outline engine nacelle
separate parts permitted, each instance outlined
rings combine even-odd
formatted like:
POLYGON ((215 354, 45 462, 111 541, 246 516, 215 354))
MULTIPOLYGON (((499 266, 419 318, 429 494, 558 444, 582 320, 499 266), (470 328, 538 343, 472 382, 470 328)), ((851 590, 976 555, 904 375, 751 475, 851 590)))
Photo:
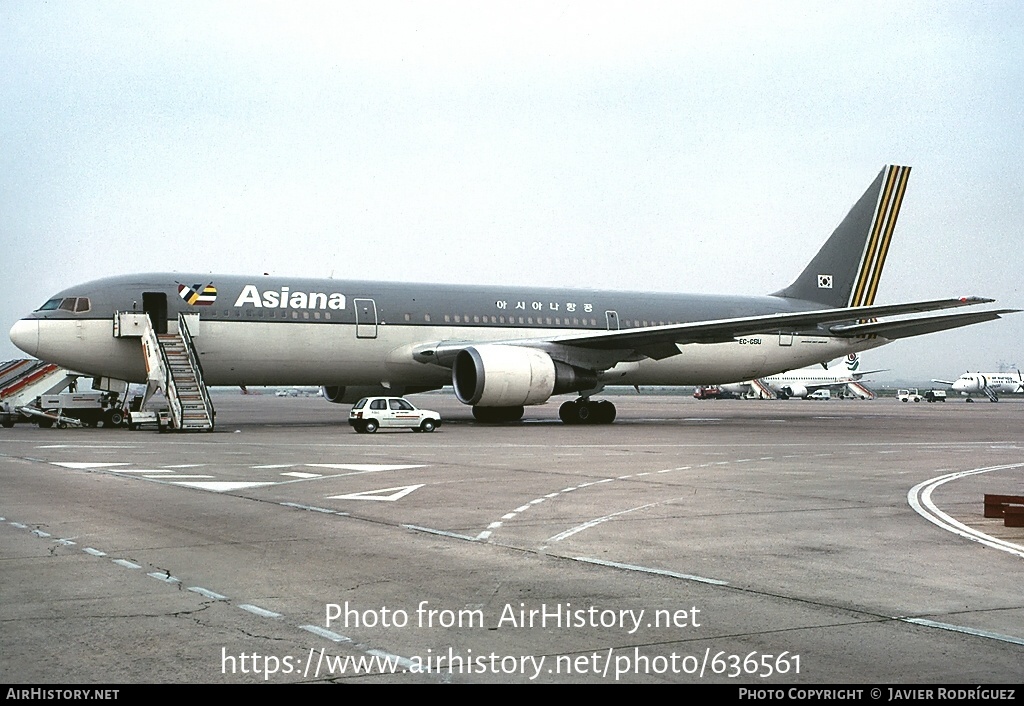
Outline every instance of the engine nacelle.
POLYGON ((555 361, 544 351, 519 346, 493 345, 481 345, 462 349, 456 356, 452 371, 452 378, 457 398, 464 404, 485 407, 509 407, 542 404, 555 394, 591 389, 597 386, 596 373, 555 361))
POLYGON ((804 398, 808 396, 808 390, 806 386, 795 384, 787 385, 782 388, 782 392, 789 397, 804 398))

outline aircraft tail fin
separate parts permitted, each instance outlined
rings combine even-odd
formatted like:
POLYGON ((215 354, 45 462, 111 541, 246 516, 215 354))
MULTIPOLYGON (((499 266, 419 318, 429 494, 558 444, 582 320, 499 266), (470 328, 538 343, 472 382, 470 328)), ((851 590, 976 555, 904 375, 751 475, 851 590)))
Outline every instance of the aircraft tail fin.
POLYGON ((881 274, 905 192, 911 167, 888 165, 882 170, 797 279, 791 285, 771 295, 810 301, 830 307, 868 306, 873 304, 881 274))

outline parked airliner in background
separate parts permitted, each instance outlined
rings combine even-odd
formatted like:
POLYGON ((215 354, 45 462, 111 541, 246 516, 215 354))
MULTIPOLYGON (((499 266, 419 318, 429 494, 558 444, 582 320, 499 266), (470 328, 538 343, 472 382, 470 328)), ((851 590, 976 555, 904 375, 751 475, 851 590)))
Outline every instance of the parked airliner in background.
POLYGON ((973 401, 970 395, 976 393, 983 394, 993 402, 997 402, 999 394, 1009 394, 1024 393, 1024 374, 1018 370, 1004 372, 990 373, 966 373, 962 375, 955 381, 933 380, 934 382, 951 386, 952 390, 967 396, 969 401, 973 401))
POLYGON ((195 358, 207 385, 323 386, 327 400, 347 403, 368 395, 401 395, 453 385, 456 396, 482 421, 508 421, 522 418, 524 406, 542 404, 555 395, 574 393, 576 398, 561 405, 560 416, 565 423, 608 423, 616 416, 611 402, 591 400, 605 385, 684 385, 758 378, 870 349, 898 339, 993 320, 1013 310, 973 311, 931 316, 922 313, 986 303, 993 300, 967 297, 888 305, 873 305, 910 171, 909 167, 885 166, 799 277, 788 287, 766 296, 684 295, 512 286, 462 286, 167 273, 116 276, 67 288, 13 326, 10 339, 26 353, 90 375, 131 382, 147 380, 148 348, 123 332, 144 318, 157 334, 186 326, 193 340, 195 358))
POLYGON ((722 390, 737 396, 758 397, 770 396, 768 392, 782 398, 805 398, 819 390, 842 386, 852 387, 851 394, 859 397, 870 398, 874 395, 858 382, 866 375, 882 371, 860 371, 860 356, 852 352, 845 359, 830 367, 815 366, 788 371, 758 379, 737 383, 726 384, 717 386, 722 390))

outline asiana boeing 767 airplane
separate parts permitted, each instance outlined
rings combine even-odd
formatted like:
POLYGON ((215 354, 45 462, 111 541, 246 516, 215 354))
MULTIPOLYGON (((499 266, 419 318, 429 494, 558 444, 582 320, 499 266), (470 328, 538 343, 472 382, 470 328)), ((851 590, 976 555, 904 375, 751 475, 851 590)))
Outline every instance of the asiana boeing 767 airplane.
POLYGON ((474 417, 483 421, 518 421, 527 405, 541 405, 554 395, 575 394, 559 410, 565 423, 609 423, 616 413, 610 402, 591 399, 607 385, 681 385, 748 380, 878 347, 894 340, 992 320, 1014 310, 988 310, 921 316, 929 312, 988 303, 990 299, 966 297, 888 305, 873 304, 907 184, 910 167, 888 166, 881 171, 814 258, 790 286, 766 296, 693 295, 507 286, 471 286, 169 273, 116 276, 67 288, 14 325, 9 336, 20 349, 43 360, 93 376, 131 382, 153 381, 153 343, 133 329, 150 326, 157 336, 187 331, 197 370, 206 385, 321 385, 330 402, 351 402, 366 394, 408 394, 452 385, 459 402, 473 406, 474 417))

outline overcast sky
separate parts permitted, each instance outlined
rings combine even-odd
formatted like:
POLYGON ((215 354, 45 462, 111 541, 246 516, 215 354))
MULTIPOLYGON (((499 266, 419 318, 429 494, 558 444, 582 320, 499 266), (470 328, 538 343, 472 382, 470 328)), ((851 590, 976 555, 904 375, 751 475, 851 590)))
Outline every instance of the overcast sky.
MULTIPOLYGON (((976 294, 1024 309, 1020 236, 1024 215, 1024 6, 1019 2, 515 2, 49 2, 3 0, 0 4, 0 259, 7 293, 0 303, 1 332, 56 291, 77 282, 129 271, 177 271, 648 290, 764 294, 789 285, 885 163, 914 166, 876 303, 976 294)), ((899 342, 866 355, 866 367, 889 367, 896 378, 944 377, 1023 361, 1024 313, 1000 321, 899 342)), ((2 334, 0 360, 23 356, 2 334)))

